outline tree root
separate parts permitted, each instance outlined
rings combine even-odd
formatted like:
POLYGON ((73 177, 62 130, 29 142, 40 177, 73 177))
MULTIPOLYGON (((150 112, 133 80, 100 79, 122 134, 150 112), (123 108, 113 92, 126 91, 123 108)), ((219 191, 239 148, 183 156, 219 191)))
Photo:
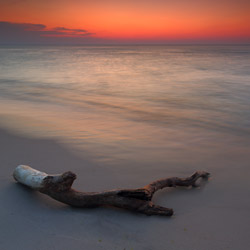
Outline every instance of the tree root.
POLYGON ((135 189, 121 189, 102 192, 80 192, 73 189, 71 187, 76 178, 75 174, 69 171, 59 175, 50 175, 36 170, 28 166, 20 165, 14 171, 13 176, 17 182, 19 182, 33 189, 35 189, 42 193, 46 194, 56 200, 74 207, 79 207, 86 208, 103 206, 107 205, 130 210, 149 215, 156 215, 173 216, 173 209, 159 206, 154 204, 151 200, 155 192, 166 187, 172 187, 183 186, 188 187, 190 186, 195 187, 197 186, 196 182, 199 178, 206 179, 209 177, 209 173, 202 171, 195 172, 194 174, 189 177, 185 178, 172 177, 155 181, 141 188, 135 189))

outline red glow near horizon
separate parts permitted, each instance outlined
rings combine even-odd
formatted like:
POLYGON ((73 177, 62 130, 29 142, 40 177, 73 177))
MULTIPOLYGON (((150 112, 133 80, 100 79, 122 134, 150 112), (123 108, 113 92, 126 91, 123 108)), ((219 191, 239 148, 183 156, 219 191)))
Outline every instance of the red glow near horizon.
POLYGON ((87 35, 77 32, 73 32, 74 29, 82 29, 87 30, 89 36, 102 39, 131 40, 135 39, 152 41, 155 40, 159 41, 163 40, 186 39, 246 39, 250 39, 250 2, 243 0, 216 0, 191 0, 187 1, 183 0, 170 1, 166 0, 129 0, 125 1, 109 0, 85 0, 81 1, 77 0, 68 1, 64 0, 45 1, 35 1, 28 0, 24 1, 0 1, 0 14, 2 21, 18 23, 45 24, 48 31, 54 30, 54 27, 67 27, 65 31, 61 30, 61 34, 46 34, 42 36, 67 37, 82 37, 87 35))

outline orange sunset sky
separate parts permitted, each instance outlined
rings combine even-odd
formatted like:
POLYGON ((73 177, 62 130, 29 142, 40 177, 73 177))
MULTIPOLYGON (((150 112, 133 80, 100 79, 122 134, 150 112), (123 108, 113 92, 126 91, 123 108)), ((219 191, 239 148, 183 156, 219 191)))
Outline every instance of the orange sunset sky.
POLYGON ((187 41, 213 41, 250 42, 250 0, 152 0, 38 0, 0 0, 0 38, 7 43, 10 41, 48 41, 48 39, 67 39, 91 42, 102 42, 106 41, 129 42, 137 41, 142 42, 187 41))

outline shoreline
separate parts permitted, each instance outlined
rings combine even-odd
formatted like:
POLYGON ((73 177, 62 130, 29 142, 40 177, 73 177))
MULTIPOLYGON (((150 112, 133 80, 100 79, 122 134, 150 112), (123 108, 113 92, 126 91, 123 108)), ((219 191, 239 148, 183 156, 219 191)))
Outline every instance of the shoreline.
MULTIPOLYGON (((60 203, 42 194, 30 190, 16 183, 12 177, 12 173, 15 167, 20 164, 25 164, 45 172, 58 174, 68 170, 76 173, 78 177, 74 184, 74 188, 84 191, 98 191, 121 187, 130 187, 139 186, 151 179, 156 170, 152 169, 151 177, 149 172, 138 174, 130 167, 126 173, 104 166, 100 166, 94 162, 92 157, 83 153, 81 157, 76 155, 66 148, 53 140, 43 139, 33 139, 17 135, 5 130, 0 129, 1 170, 0 177, 0 193, 2 204, 0 208, 0 235, 0 249, 66 249, 128 249, 132 250, 169 249, 236 249, 240 246, 242 250, 249 248, 250 242, 249 238, 250 226, 249 212, 250 204, 249 197, 250 184, 248 180, 250 152, 245 151, 225 152, 215 160, 219 167, 211 166, 207 169, 202 169, 202 165, 199 170, 207 170, 212 173, 211 180, 199 189, 172 189, 160 191, 154 199, 154 203, 175 209, 175 215, 171 218, 152 216, 146 216, 118 209, 108 208, 84 209, 75 209, 60 203)), ((182 177, 180 169, 176 169, 175 175, 182 177)))

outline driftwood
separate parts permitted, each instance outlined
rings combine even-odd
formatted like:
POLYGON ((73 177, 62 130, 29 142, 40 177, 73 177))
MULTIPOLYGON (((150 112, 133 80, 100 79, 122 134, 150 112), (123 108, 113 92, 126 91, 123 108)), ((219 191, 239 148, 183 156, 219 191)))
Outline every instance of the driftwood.
POLYGON ((155 181, 141 188, 135 189, 121 189, 102 192, 80 192, 73 189, 71 187, 76 178, 75 174, 69 171, 59 175, 50 175, 36 170, 28 166, 20 165, 14 171, 13 176, 15 180, 33 189, 35 189, 42 193, 46 194, 54 199, 72 206, 76 207, 89 208, 101 206, 112 206, 126 209, 142 213, 148 215, 156 215, 173 216, 173 209, 162 207, 154 204, 151 200, 155 192, 163 188, 170 187, 183 186, 187 187, 191 186, 196 187, 196 182, 199 178, 208 179, 209 173, 202 171, 195 172, 194 174, 189 177, 185 178, 172 177, 155 181))

